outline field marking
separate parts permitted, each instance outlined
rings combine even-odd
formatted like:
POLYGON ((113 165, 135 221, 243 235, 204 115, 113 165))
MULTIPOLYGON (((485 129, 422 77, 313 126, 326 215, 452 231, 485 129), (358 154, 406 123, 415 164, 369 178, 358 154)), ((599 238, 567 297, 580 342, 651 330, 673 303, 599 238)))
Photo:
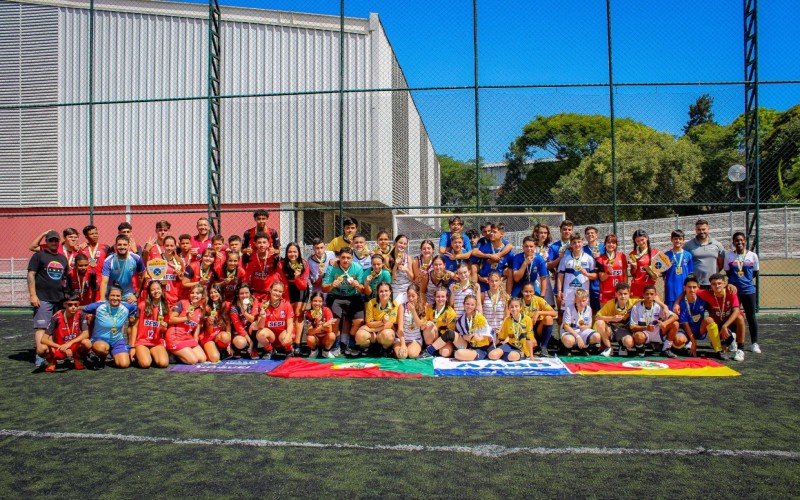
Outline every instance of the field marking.
POLYGON ((18 335, 4 336, 3 339, 6 340, 7 340, 19 338, 25 336, 29 335, 27 334, 16 334, 18 335))
POLYGON ((538 456, 561 455, 595 455, 608 456, 613 455, 672 456, 708 456, 754 458, 780 458, 800 461, 800 452, 777 450, 739 450, 698 448, 680 449, 664 448, 660 449, 609 447, 568 447, 558 448, 536 447, 508 447, 500 445, 477 445, 473 446, 397 444, 391 445, 368 445, 352 443, 332 443, 251 439, 172 438, 168 437, 115 434, 34 431, 6 429, 0 429, 0 437, 11 437, 41 439, 59 439, 98 440, 139 443, 150 443, 184 445, 274 448, 297 448, 375 451, 450 453, 469 454, 480 457, 497 458, 512 455, 533 455, 538 456))

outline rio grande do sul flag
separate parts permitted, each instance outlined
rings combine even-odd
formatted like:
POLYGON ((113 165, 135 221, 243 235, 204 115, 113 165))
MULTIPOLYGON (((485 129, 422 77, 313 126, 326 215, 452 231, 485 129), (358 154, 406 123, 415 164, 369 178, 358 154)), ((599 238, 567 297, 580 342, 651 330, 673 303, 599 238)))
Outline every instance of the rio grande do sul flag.
POLYGON ((717 361, 701 358, 663 359, 659 358, 657 360, 622 358, 604 358, 593 357, 565 361, 570 373, 582 375, 623 375, 646 376, 677 376, 706 377, 722 377, 737 376, 741 374, 717 361))

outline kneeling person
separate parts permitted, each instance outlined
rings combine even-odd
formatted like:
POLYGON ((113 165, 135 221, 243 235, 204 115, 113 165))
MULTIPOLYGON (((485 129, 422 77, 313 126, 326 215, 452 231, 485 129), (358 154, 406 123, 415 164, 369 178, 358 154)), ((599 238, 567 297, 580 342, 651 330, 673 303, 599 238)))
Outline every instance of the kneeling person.
POLYGON ((561 342, 564 348, 569 352, 576 347, 582 355, 588 355, 588 345, 601 343, 606 344, 603 354, 607 356, 610 355, 610 341, 592 328, 592 311, 589 305, 589 295, 587 291, 583 289, 577 289, 574 294, 574 303, 565 307, 563 319, 561 327, 561 342))
POLYGON ((520 298, 512 297, 508 302, 509 316, 505 318, 497 335, 498 349, 491 351, 488 357, 492 359, 502 359, 506 361, 519 361, 523 356, 534 360, 533 353, 537 344, 534 336, 531 318, 522 313, 522 302, 520 298))
POLYGON ((456 351, 453 357, 460 361, 484 360, 492 351, 496 351, 494 360, 502 356, 502 350, 494 348, 494 337, 488 322, 482 313, 477 312, 477 298, 473 295, 468 295, 463 299, 464 314, 457 320, 456 329, 458 336, 455 341, 456 351))
MULTIPOLYGON (((615 298, 606 302, 597 313, 595 317, 595 328, 609 344, 612 339, 619 343, 619 355, 623 356, 635 350, 632 332, 630 328, 630 315, 633 308, 641 299, 630 298, 630 285, 625 282, 619 282, 615 287, 615 298)), ((612 353, 607 349, 601 354, 606 355, 612 353)))
MULTIPOLYGON (((650 343, 662 343, 661 354, 672 359, 677 357, 671 350, 677 331, 677 317, 661 302, 657 298, 655 286, 646 284, 643 289, 643 299, 635 305, 631 312, 630 326, 636 351, 640 358, 645 356, 645 344, 650 343)), ((626 345, 630 344, 629 340, 626 345)))
POLYGON ((684 297, 681 303, 679 321, 681 327, 676 336, 674 343, 675 348, 688 347, 692 357, 697 357, 697 342, 708 338, 717 358, 722 358, 722 346, 720 340, 719 330, 715 322, 708 313, 708 304, 696 295, 700 285, 695 275, 689 275, 684 282, 684 297))
POLYGON ((531 318, 534 332, 537 342, 541 347, 541 357, 550 357, 548 350, 548 345, 552 336, 553 326, 557 318, 558 314, 545 300, 543 297, 535 295, 533 283, 526 283, 522 288, 522 309, 524 314, 531 318))
POLYGON ((45 368, 45 372, 55 372, 57 360, 71 360, 75 369, 80 370, 84 369, 83 359, 91 347, 86 317, 78 310, 81 297, 79 293, 74 293, 63 301, 64 309, 54 314, 47 330, 40 341, 44 351, 37 353, 47 361, 49 365, 45 368))
POLYGON ((122 303, 122 297, 123 293, 121 288, 112 285, 109 289, 107 301, 93 303, 84 307, 83 313, 94 315, 93 329, 91 335, 92 350, 86 358, 92 368, 100 368, 104 366, 107 355, 112 354, 116 368, 128 368, 130 364, 130 348, 127 341, 126 332, 130 322, 136 319, 138 309, 135 303, 122 303))

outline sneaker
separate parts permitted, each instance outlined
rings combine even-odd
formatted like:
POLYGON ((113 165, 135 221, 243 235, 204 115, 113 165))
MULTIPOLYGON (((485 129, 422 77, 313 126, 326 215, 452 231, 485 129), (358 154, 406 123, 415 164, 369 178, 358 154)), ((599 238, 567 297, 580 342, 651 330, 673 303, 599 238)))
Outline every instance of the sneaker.
POLYGON ((318 357, 319 355, 319 350, 315 348, 316 349, 311 350, 311 351, 308 356, 309 359, 314 359, 318 357))
POLYGON ((250 358, 251 360, 255 360, 259 359, 259 354, 257 349, 255 348, 251 348, 250 351, 250 358))
POLYGON ((44 372, 51 373, 55 372, 57 367, 55 362, 49 364, 44 368, 44 372))
POLYGON ((333 359, 337 357, 333 353, 333 351, 322 350, 322 357, 329 359, 333 359))
POLYGON ((548 351, 549 350, 545 347, 542 347, 541 349, 540 356, 543 357, 547 358, 552 357, 548 351))
POLYGON ((683 349, 687 351, 690 351, 692 346, 692 342, 688 342, 684 345, 683 349))
POLYGON ((636 348, 637 353, 638 357, 644 358, 646 355, 645 349, 644 346, 641 346, 636 348))
POLYGON ((759 354, 763 353, 762 352, 758 343, 753 343, 749 346, 749 350, 754 353, 759 354))
POLYGON ((100 359, 98 355, 91 350, 87 356, 86 355, 85 363, 88 368, 92 370, 96 370, 100 368, 100 359))
POLYGON ((339 346, 335 347, 329 351, 330 357, 331 358, 336 358, 341 357, 342 354, 339 346))
POLYGON ((432 356, 427 350, 423 349, 418 357, 418 359, 420 359, 431 358, 432 356))
POLYGON ((292 350, 293 356, 300 357, 302 352, 301 347, 298 345, 294 345, 292 350))
POLYGON ((612 355, 613 351, 614 350, 610 347, 608 347, 600 353, 600 355, 605 357, 609 357, 612 355))
POLYGON ((580 349, 579 351, 579 355, 585 357, 590 355, 588 351, 588 348, 584 348, 586 349, 580 349))
POLYGON ((271 349, 270 351, 266 351, 261 358, 262 359, 267 360, 271 360, 271 359, 273 355, 273 351, 271 349))
POLYGON ((738 350, 738 346, 736 341, 734 340, 730 345, 728 348, 728 351, 732 353, 736 353, 738 350))
POLYGON ((622 346, 620 346, 618 352, 618 356, 622 357, 628 355, 628 352, 626 348, 622 346))
POLYGON ((349 357, 358 357, 361 353, 360 349, 351 346, 347 346, 345 349, 345 355, 349 357))
POLYGON ((34 364, 36 368, 37 368, 41 367, 47 363, 46 360, 37 354, 36 356, 35 354, 35 359, 34 364))
POLYGON ((744 351, 742 350, 737 350, 733 356, 733 360, 736 361, 744 361, 745 357, 744 351))
POLYGON ((82 360, 75 358, 73 362, 73 366, 75 370, 84 370, 85 366, 82 360))
POLYGON ((677 357, 677 355, 670 350, 668 348, 667 350, 660 351, 662 355, 670 359, 676 359, 677 357))

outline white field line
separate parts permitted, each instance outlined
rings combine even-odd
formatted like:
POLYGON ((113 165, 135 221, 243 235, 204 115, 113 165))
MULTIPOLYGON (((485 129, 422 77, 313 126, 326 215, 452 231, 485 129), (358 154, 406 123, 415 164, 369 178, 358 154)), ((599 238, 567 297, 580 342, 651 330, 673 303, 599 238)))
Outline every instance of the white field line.
POLYGON ((30 336, 30 334, 16 334, 18 335, 4 336, 3 338, 4 340, 8 340, 13 339, 20 338, 24 336, 30 336))
POLYGON ((659 449, 608 447, 566 447, 558 448, 536 447, 509 447, 498 445, 485 445, 465 446, 400 444, 388 445, 369 445, 350 443, 332 443, 246 439, 179 438, 117 434, 58 432, 32 431, 0 429, 0 437, 10 437, 40 439, 66 439, 183 445, 248 447, 265 448, 299 448, 345 450, 405 452, 447 453, 469 454, 481 457, 497 458, 512 455, 548 456, 552 455, 653 456, 708 456, 754 458, 779 458, 793 460, 800 460, 800 452, 776 450, 736 450, 699 448, 681 449, 659 449))

